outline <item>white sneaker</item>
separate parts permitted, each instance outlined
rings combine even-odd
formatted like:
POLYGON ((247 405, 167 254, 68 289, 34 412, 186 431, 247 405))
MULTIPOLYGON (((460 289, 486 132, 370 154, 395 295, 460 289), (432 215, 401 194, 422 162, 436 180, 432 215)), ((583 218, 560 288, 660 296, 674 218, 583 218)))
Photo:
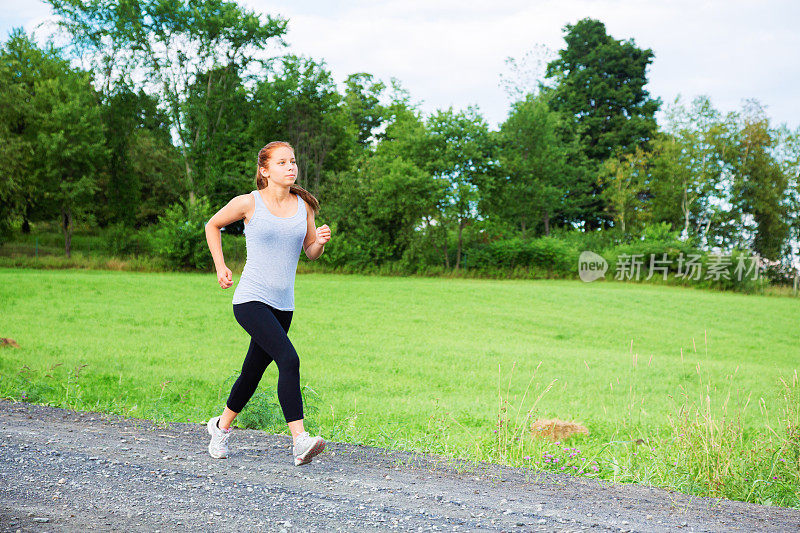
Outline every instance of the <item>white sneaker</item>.
POLYGON ((230 427, 226 430, 221 429, 216 425, 220 417, 218 416, 210 419, 207 424, 208 433, 211 435, 211 440, 208 449, 210 456, 217 459, 226 458, 228 454, 228 448, 227 441, 231 432, 230 427))
POLYGON ((325 446, 325 442, 320 436, 311 437, 308 432, 303 432, 296 437, 293 449, 295 465, 297 466, 311 462, 312 458, 322 452, 325 446))

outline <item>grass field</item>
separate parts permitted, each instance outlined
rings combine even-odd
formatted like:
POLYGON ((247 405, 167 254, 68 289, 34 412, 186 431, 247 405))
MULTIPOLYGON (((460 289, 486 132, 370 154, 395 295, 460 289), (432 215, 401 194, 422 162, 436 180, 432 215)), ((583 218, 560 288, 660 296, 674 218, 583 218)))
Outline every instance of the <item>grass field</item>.
MULTIPOLYGON (((796 507, 800 501, 800 432, 797 428, 797 370, 800 365, 800 300, 637 284, 546 280, 530 281, 381 277, 308 274, 296 277, 296 311, 289 335, 301 357, 301 382, 307 386, 308 419, 325 437, 568 471, 625 481, 640 481, 701 493, 796 507), (568 448, 530 437, 529 422, 536 417, 576 420, 588 427, 590 436, 573 438, 568 448)), ((107 271, 0 269, 1 337, 12 337, 21 347, 0 349, 0 396, 171 421, 202 421, 221 410, 250 340, 231 315, 232 289, 221 291, 213 274, 145 273, 107 271)), ((251 410, 266 410, 275 423, 274 389, 278 370, 273 366, 266 373, 251 410)))

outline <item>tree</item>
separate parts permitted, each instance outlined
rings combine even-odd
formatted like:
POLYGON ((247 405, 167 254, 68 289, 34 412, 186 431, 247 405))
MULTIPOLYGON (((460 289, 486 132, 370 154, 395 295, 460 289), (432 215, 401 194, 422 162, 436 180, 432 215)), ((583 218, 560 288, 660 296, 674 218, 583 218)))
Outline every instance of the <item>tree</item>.
POLYGON ((706 96, 697 96, 688 110, 678 97, 667 110, 664 135, 660 136, 654 144, 654 155, 652 167, 652 210, 656 221, 667 221, 673 224, 675 229, 681 228, 683 239, 709 238, 712 224, 723 227, 727 216, 721 202, 726 196, 725 185, 732 145, 732 129, 706 96))
POLYGON ((34 97, 36 84, 42 80, 60 76, 65 64, 52 44, 41 50, 20 28, 15 28, 0 51, 0 201, 0 236, 9 237, 12 219, 18 216, 22 218, 22 230, 25 234, 31 230, 29 224, 41 211, 39 205, 42 200, 32 174, 37 160, 37 128, 34 97))
POLYGON ((14 173, 27 203, 35 206, 39 218, 59 216, 64 234, 66 256, 71 256, 71 238, 75 218, 92 219, 96 207, 97 175, 104 166, 107 153, 99 97, 92 86, 90 74, 70 67, 69 62, 59 57, 57 50, 50 45, 45 50, 39 49, 22 31, 15 31, 2 50, 4 76, 10 77, 1 83, 8 84, 9 95, 20 104, 15 116, 9 116, 11 122, 3 133, 12 141, 8 149, 12 154, 13 163, 4 169, 5 176, 14 173))
POLYGON ((542 82, 547 69, 547 65, 555 59, 556 53, 544 44, 537 44, 520 58, 507 57, 505 61, 506 70, 500 74, 500 84, 512 102, 524 100, 529 95, 537 95, 545 88, 542 82))
POLYGON ((286 140, 295 147, 299 168, 298 179, 302 185, 315 194, 323 184, 325 171, 340 171, 348 168, 351 149, 355 144, 356 128, 341 105, 342 96, 337 92, 332 75, 325 67, 324 63, 288 54, 273 63, 267 72, 267 77, 258 83, 254 92, 249 134, 256 151, 270 140, 286 140))
POLYGON ((190 153, 196 167, 196 185, 201 194, 208 197, 213 205, 224 205, 232 197, 250 188, 253 182, 255 152, 261 147, 255 148, 250 135, 250 120, 253 115, 253 103, 237 68, 232 64, 199 75, 191 87, 186 103, 187 128, 190 138, 190 153))
POLYGON ((94 196, 97 191, 97 173, 104 165, 107 153, 99 99, 92 86, 90 74, 66 69, 59 79, 48 79, 36 84, 35 109, 37 116, 37 153, 41 158, 35 167, 34 172, 47 200, 59 210, 65 241, 66 256, 71 256, 71 238, 73 230, 73 222, 76 217, 91 217, 95 208, 94 196))
POLYGON ((187 122, 186 105, 192 87, 201 75, 207 74, 206 85, 210 88, 221 80, 213 75, 225 73, 219 67, 235 66, 242 73, 254 61, 256 52, 265 49, 273 42, 283 45, 282 35, 286 32, 287 21, 278 17, 261 16, 228 0, 47 0, 65 28, 73 35, 76 50, 94 58, 95 71, 101 73, 107 89, 120 82, 131 83, 157 96, 168 111, 184 163, 186 186, 192 203, 198 187, 195 181, 195 162, 191 154, 192 132, 187 122))
POLYGON ((608 211, 622 234, 629 233, 636 223, 640 224, 646 222, 650 216, 643 198, 649 182, 649 155, 638 146, 633 154, 623 154, 607 159, 601 167, 599 177, 603 190, 602 194, 608 211))
POLYGON ((182 163, 179 151, 161 136, 159 132, 148 128, 141 128, 134 131, 127 147, 129 171, 138 178, 142 191, 146 191, 136 212, 135 223, 139 227, 156 223, 167 207, 172 205, 188 194, 182 172, 182 163))
POLYGON ((789 178, 773 155, 777 140, 777 132, 770 127, 769 120, 763 107, 756 100, 749 100, 739 118, 739 129, 736 136, 737 148, 735 156, 731 199, 734 205, 743 215, 743 230, 752 235, 752 249, 764 257, 774 260, 779 259, 785 252, 784 248, 788 242, 791 219, 789 196, 789 178))
POLYGON ((428 131, 427 142, 428 160, 426 169, 438 183, 441 191, 436 222, 441 229, 445 266, 449 269, 449 258, 447 252, 447 230, 455 224, 457 236, 456 270, 460 269, 463 241, 463 231, 466 225, 476 218, 479 196, 479 185, 491 171, 494 160, 494 150, 486 123, 475 107, 469 107, 464 111, 456 112, 451 108, 445 111, 440 110, 429 117, 426 126, 428 131))
MULTIPOLYGON (((554 84, 554 93, 551 108, 575 120, 587 157, 597 166, 618 151, 631 154, 637 145, 647 150, 649 141, 654 137, 657 127, 654 116, 660 105, 660 99, 652 99, 644 88, 647 83, 646 69, 654 57, 652 50, 638 48, 633 40, 619 41, 608 35, 604 23, 586 17, 573 25, 568 23, 564 28, 566 48, 559 51, 559 57, 547 65, 546 75, 554 84)), ((601 191, 598 186, 592 193, 593 200, 585 216, 587 229, 601 226, 603 218, 601 191)))
POLYGON ((347 256, 340 261, 360 266, 377 264, 400 259, 415 237, 415 232, 424 217, 431 214, 433 206, 430 200, 435 193, 436 186, 427 173, 406 158, 393 156, 391 149, 386 149, 386 143, 382 143, 377 153, 366 152, 358 157, 351 171, 334 173, 324 190, 326 220, 336 225, 337 233, 341 235, 342 241, 336 249, 347 256))
POLYGON ((486 211, 505 219, 512 220, 519 225, 523 236, 541 221, 545 235, 550 235, 551 221, 555 218, 562 222, 568 215, 570 199, 568 195, 571 187, 575 192, 576 184, 581 178, 580 167, 570 163, 570 154, 576 151, 577 145, 564 140, 563 121, 559 114, 549 109, 546 93, 529 94, 523 99, 513 103, 508 118, 501 126, 498 140, 500 169, 497 178, 488 180, 482 199, 486 211))
POLYGON ((363 146, 368 146, 375 140, 374 133, 385 121, 385 111, 381 103, 381 98, 386 88, 385 84, 381 81, 375 81, 372 75, 367 73, 356 73, 348 76, 345 82, 346 87, 343 102, 346 109, 358 130, 358 143, 363 146))
POLYGON ((402 90, 396 80, 392 80, 392 92, 386 107, 386 126, 373 150, 360 150, 352 159, 347 170, 333 173, 320 191, 326 220, 335 226, 341 240, 326 260, 338 264, 345 263, 361 266, 406 258, 407 253, 419 245, 423 246, 431 227, 430 221, 436 213, 441 191, 438 183, 426 169, 429 162, 427 132, 419 110, 409 102, 408 94, 402 90))
MULTIPOLYGON (((141 212, 143 200, 154 195, 153 181, 174 183, 176 178, 174 170, 167 175, 159 173, 149 174, 156 170, 149 164, 160 157, 154 151, 174 152, 169 133, 169 119, 158 107, 158 100, 141 90, 135 91, 127 86, 120 85, 104 96, 103 119, 107 132, 106 143, 109 153, 107 169, 98 176, 100 206, 98 212, 98 221, 102 226, 112 222, 120 222, 130 227, 142 222, 141 212), (150 150, 143 150, 143 143, 150 145, 150 150), (148 167, 148 173, 140 172, 141 167, 148 167)), ((165 207, 173 202, 175 197, 163 198, 161 206, 165 207)))

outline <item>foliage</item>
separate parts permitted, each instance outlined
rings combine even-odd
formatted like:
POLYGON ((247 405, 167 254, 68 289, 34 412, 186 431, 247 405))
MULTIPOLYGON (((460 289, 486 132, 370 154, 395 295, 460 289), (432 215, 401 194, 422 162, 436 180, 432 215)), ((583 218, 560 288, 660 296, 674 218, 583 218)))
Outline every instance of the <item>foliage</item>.
POLYGON ((452 108, 434 113, 425 124, 428 131, 426 138, 427 159, 424 167, 436 182, 439 190, 437 208, 433 221, 443 239, 444 262, 446 267, 450 266, 446 240, 447 231, 454 227, 457 234, 457 248, 454 269, 460 269, 464 227, 474 221, 480 197, 480 184, 485 182, 495 163, 494 146, 485 121, 476 108, 471 107, 464 111, 455 112, 452 108))
MULTIPOLYGON (((632 39, 620 41, 608 35, 604 24, 598 20, 587 18, 564 26, 566 47, 558 52, 558 57, 547 65, 546 77, 554 83, 551 107, 574 121, 581 137, 583 150, 588 159, 598 164, 617 152, 630 153, 638 146, 645 147, 654 136, 657 128, 654 116, 660 105, 660 99, 652 99, 644 88, 647 83, 646 69, 655 57, 651 49, 638 49, 632 39)), ((597 227, 602 221, 602 202, 599 196, 603 189, 596 185, 591 195, 592 205, 587 207, 584 217, 589 228, 597 227)))
POLYGON ((523 267, 547 272, 550 277, 569 277, 574 273, 578 260, 579 252, 574 249, 561 240, 553 237, 543 237, 531 240, 519 238, 499 240, 485 245, 477 245, 469 249, 469 267, 477 269, 508 268, 523 267))
MULTIPOLYGON (((331 72, 326 69, 324 62, 292 55, 287 55, 272 61, 267 71, 267 76, 256 85, 253 95, 253 109, 249 127, 249 137, 254 148, 253 161, 258 150, 270 140, 285 140, 294 146, 299 168, 298 184, 316 195, 324 183, 327 171, 335 172, 347 168, 349 155, 357 134, 356 127, 341 104, 342 97, 338 92, 331 72)), ((249 171, 255 172, 255 165, 249 171)))
POLYGON ((207 198, 201 196, 193 203, 185 199, 180 200, 167 209, 163 216, 159 217, 159 221, 154 236, 154 245, 156 254, 163 258, 170 267, 181 270, 186 268, 204 270, 210 269, 213 263, 207 247, 205 235, 205 225, 214 213, 207 198))
POLYGON ((67 60, 61 58, 54 48, 41 49, 21 31, 16 30, 2 49, 3 83, 8 85, 3 97, 16 109, 7 118, 11 123, 1 133, 10 141, 6 148, 10 160, 4 174, 15 173, 10 186, 4 187, 15 204, 34 204, 42 217, 57 218, 62 222, 66 256, 70 255, 70 242, 75 217, 92 219, 95 211, 94 195, 98 189, 97 180, 106 158, 105 135, 97 93, 92 86, 90 73, 72 68, 67 60))
POLYGON ((580 159, 577 140, 569 131, 569 127, 559 114, 550 109, 547 96, 541 93, 537 96, 530 94, 513 104, 508 118, 501 126, 497 141, 499 148, 499 170, 486 181, 481 200, 484 213, 512 222, 520 228, 523 238, 529 229, 538 234, 550 235, 551 223, 565 223, 580 206, 579 191, 586 188, 584 167, 575 159, 580 159))
MULTIPOLYGON (((237 417, 235 424, 239 427, 249 429, 257 429, 273 433, 281 433, 286 431, 286 422, 274 388, 265 391, 262 386, 251 398, 244 409, 237 417)), ((311 387, 306 384, 301 389, 305 430, 313 434, 318 432, 319 426, 317 421, 318 417, 320 399, 318 395, 311 387)))
MULTIPOLYGON (((73 35, 73 47, 95 58, 95 71, 103 73, 108 86, 137 79, 148 93, 157 95, 167 110, 184 159, 186 187, 193 198, 198 188, 193 172, 196 164, 191 152, 194 141, 186 106, 195 83, 204 75, 208 87, 221 81, 213 74, 226 75, 225 67, 232 66, 242 72, 254 61, 256 53, 273 43, 283 44, 282 37, 286 30, 286 20, 268 15, 264 17, 229 0, 126 0, 122 1, 48 0, 63 27, 73 35), (135 71, 145 75, 134 76, 135 71)), ((222 110, 224 99, 215 99, 213 112, 222 110)))
MULTIPOLYGON (((287 21, 278 16, 262 16, 229 0, 126 0, 122 1, 48 0, 72 39, 64 50, 34 44, 20 29, 12 33, 0 52, 0 243, 30 233, 32 224, 58 219, 68 254, 75 223, 111 228, 106 244, 113 254, 137 249, 132 232, 125 232, 118 222, 145 235, 178 200, 205 196, 214 210, 253 187, 254 155, 268 141, 285 139, 294 145, 300 170, 297 182, 322 200, 317 222, 330 224, 334 238, 316 267, 355 271, 457 275, 524 276, 540 266, 512 259, 513 267, 487 264, 507 239, 509 251, 527 239, 550 235, 565 240, 565 248, 608 249, 650 240, 647 232, 664 223, 695 251, 752 250, 769 260, 769 278, 781 282, 792 278, 800 227, 800 131, 772 125, 762 105, 753 100, 723 116, 705 95, 669 106, 660 132, 653 117, 660 104, 644 90, 653 52, 608 35, 603 22, 587 18, 564 27, 565 47, 556 53, 540 47, 518 61, 509 58, 503 80, 514 101, 498 131, 492 131, 476 107, 424 112, 394 77, 386 82, 364 71, 348 75, 340 88, 324 61, 288 54, 258 60, 270 46, 283 44, 287 21), (72 68, 70 60, 91 66, 91 72, 72 68)), ((239 220, 226 228, 226 235, 242 233, 239 220)), ((525 257, 526 246, 507 257, 525 257)))
POLYGON ((648 167, 649 156, 637 146, 633 153, 621 155, 607 159, 600 167, 599 180, 602 190, 601 195, 605 201, 606 211, 610 213, 615 225, 623 235, 627 232, 638 233, 637 227, 646 222, 650 215, 644 199, 649 180, 648 167))
POLYGON ((155 220, 145 215, 147 204, 167 205, 175 200, 182 180, 178 154, 171 142, 169 130, 169 120, 158 107, 159 101, 141 90, 136 91, 122 84, 104 96, 103 119, 107 131, 106 144, 109 154, 106 170, 100 174, 98 181, 100 205, 98 211, 98 223, 103 226, 112 221, 120 221, 131 227, 155 220))
POLYGON ((375 80, 372 74, 366 73, 356 73, 348 76, 344 83, 346 87, 343 102, 347 111, 358 130, 357 141, 363 146, 369 146, 375 139, 374 135, 376 131, 386 121, 386 111, 380 101, 387 84, 379 80, 375 80))
POLYGON ((772 154, 776 144, 777 132, 771 127, 764 109, 758 102, 749 101, 740 117, 736 139, 738 146, 733 152, 736 159, 733 164, 734 176, 731 195, 738 211, 743 214, 747 215, 742 228, 746 234, 752 235, 752 249, 764 257, 773 260, 778 259, 785 253, 790 234, 791 214, 787 208, 789 177, 772 154))

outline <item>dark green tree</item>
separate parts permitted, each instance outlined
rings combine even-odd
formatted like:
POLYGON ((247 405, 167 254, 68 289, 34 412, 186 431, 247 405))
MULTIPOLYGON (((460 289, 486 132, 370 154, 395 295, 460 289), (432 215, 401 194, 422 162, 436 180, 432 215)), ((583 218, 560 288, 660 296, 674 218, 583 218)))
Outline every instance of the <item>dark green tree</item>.
POLYGON ((249 130, 249 118, 253 115, 251 99, 237 68, 232 64, 210 72, 201 74, 191 88, 186 104, 187 128, 190 134, 190 152, 195 163, 197 188, 202 194, 208 197, 212 205, 224 205, 231 197, 251 189, 253 181, 255 154, 260 147, 254 149, 249 130))
MULTIPOLYGON (((575 121, 587 156, 597 166, 616 153, 632 153, 637 146, 647 149, 649 141, 655 136, 657 125, 654 116, 660 105, 660 99, 652 99, 644 88, 647 83, 646 71, 654 56, 652 50, 638 48, 633 40, 621 41, 608 36, 604 23, 587 17, 574 24, 564 26, 566 47, 559 51, 559 57, 547 65, 546 76, 553 83, 554 92, 550 107, 575 121)), ((599 184, 591 193, 591 204, 586 206, 585 221, 587 229, 600 227, 606 218, 599 184)))
POLYGON ((0 201, 0 234, 8 238, 12 220, 18 217, 22 219, 22 232, 30 232, 30 222, 41 219, 45 216, 40 204, 43 199, 34 178, 33 170, 41 155, 37 153, 38 144, 37 115, 35 108, 36 85, 43 80, 62 76, 65 63, 52 44, 40 49, 19 27, 12 31, 0 50, 0 201))
POLYGON ((39 186, 38 191, 44 195, 45 201, 58 211, 64 235, 66 256, 71 256, 71 240, 75 218, 83 218, 91 222, 96 208, 97 176, 105 164, 107 153, 99 96, 92 87, 91 76, 87 73, 69 69, 66 64, 62 77, 43 80, 37 84, 34 104, 37 127, 37 154, 40 158, 34 168, 35 178, 39 186))
POLYGON ((2 98, 10 97, 20 106, 8 116, 10 121, 1 133, 12 141, 8 148, 13 161, 2 171, 5 176, 14 176, 14 188, 21 193, 22 204, 34 205, 37 219, 59 218, 64 235, 66 255, 71 256, 71 238, 76 217, 92 221, 98 204, 96 196, 98 174, 106 165, 105 131, 99 97, 92 85, 90 74, 71 67, 50 44, 45 50, 38 48, 22 31, 15 31, 2 50, 4 84, 10 92, 2 98))
MULTIPOLYGON (((511 221, 521 230, 523 238, 531 228, 549 236, 553 220, 562 225, 580 211, 580 206, 573 204, 586 177, 585 166, 580 164, 581 151, 574 134, 569 138, 569 126, 558 113, 549 108, 546 92, 535 96, 531 94, 519 101, 513 103, 508 117, 502 125, 498 136, 500 168, 496 178, 488 180, 481 199, 485 213, 511 221)), ((584 188, 590 184, 584 183, 584 188)))
POLYGON ((374 135, 376 131, 385 121, 385 110, 381 103, 381 99, 386 88, 386 84, 381 81, 375 81, 373 75, 366 73, 356 73, 348 76, 345 82, 344 106, 358 130, 358 141, 361 146, 370 146, 375 139, 374 135))
MULTIPOLYGON (((98 179, 100 205, 98 209, 98 223, 104 225, 117 221, 131 227, 143 223, 142 204, 145 198, 154 195, 153 181, 170 182, 174 189, 177 176, 173 172, 169 174, 144 174, 139 169, 150 166, 150 162, 159 158, 150 150, 143 150, 143 144, 156 151, 171 151, 172 146, 169 131, 169 118, 159 109, 157 100, 143 91, 134 91, 129 86, 119 85, 106 95, 103 110, 103 117, 107 132, 106 145, 109 151, 108 166, 98 179)), ((169 198, 161 198, 162 206, 169 205, 176 200, 171 194, 169 198)), ((155 171, 151 166, 147 171, 155 171)))
POLYGON ((348 159, 355 144, 356 128, 342 104, 342 96, 338 93, 332 75, 325 67, 324 62, 317 62, 312 59, 288 55, 270 65, 266 78, 257 84, 254 91, 252 114, 249 125, 249 135, 252 147, 253 176, 255 172, 255 157, 258 150, 268 142, 276 140, 289 141, 295 148, 299 169, 298 183, 313 193, 318 192, 323 184, 326 172, 334 172, 346 169, 350 163, 348 159))
POLYGON ((756 100, 749 100, 739 116, 739 129, 736 136, 737 148, 733 164, 734 168, 731 199, 733 203, 741 214, 742 230, 752 236, 751 247, 762 256, 772 260, 780 259, 787 253, 787 249, 792 213, 789 212, 789 179, 776 159, 773 152, 776 147, 777 133, 770 125, 764 109, 756 100))
POLYGON ((490 135, 487 124, 476 108, 472 107, 458 113, 451 108, 445 111, 439 110, 428 118, 426 125, 427 133, 426 144, 427 162, 426 169, 439 186, 439 200, 435 222, 440 231, 445 267, 450 267, 447 251, 447 235, 450 228, 455 230, 457 242, 455 269, 460 269, 462 255, 464 228, 477 219, 480 194, 479 185, 486 180, 496 162, 495 148, 490 135))
MULTIPOLYGON (((47 0, 65 28, 72 34, 74 48, 94 60, 94 70, 100 74, 107 89, 124 80, 142 80, 136 85, 157 96, 169 115, 183 160, 186 184, 192 203, 198 188, 196 181, 196 163, 192 156, 192 130, 188 123, 187 104, 193 86, 203 74, 207 88, 223 81, 214 75, 229 76, 224 67, 233 65, 243 73, 254 60, 256 53, 274 43, 282 45, 287 21, 279 17, 265 16, 249 10, 230 0, 47 0)), ((223 105, 224 99, 215 99, 215 105, 223 105)))

